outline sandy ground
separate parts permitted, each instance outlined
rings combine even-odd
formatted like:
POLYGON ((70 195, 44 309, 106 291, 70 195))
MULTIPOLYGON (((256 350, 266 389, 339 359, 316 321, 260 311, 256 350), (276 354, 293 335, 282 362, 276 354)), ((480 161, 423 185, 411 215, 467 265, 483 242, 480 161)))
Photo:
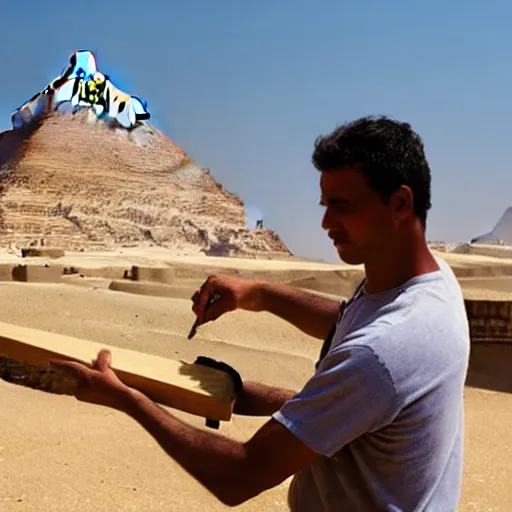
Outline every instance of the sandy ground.
MULTIPOLYGON (((0 321, 74 336, 176 359, 194 360, 197 355, 209 355, 233 365, 245 378, 298 390, 311 374, 321 343, 267 313, 232 312, 215 323, 202 327, 192 343, 185 338, 194 320, 189 298, 203 278, 197 272, 198 264, 206 271, 223 267, 229 270, 266 272, 269 278, 293 282, 304 288, 331 294, 338 288, 344 296, 356 282, 347 265, 316 264, 312 262, 241 260, 202 257, 175 258, 163 251, 128 250, 121 253, 69 255, 46 263, 95 269, 96 277, 67 276, 57 283, 0 282, 2 301, 0 321), (191 271, 170 283, 154 283, 133 293, 112 289, 112 269, 130 268, 133 264, 159 267, 178 264, 191 271), (167 293, 155 293, 155 284, 167 293)), ((72 397, 54 395, 13 385, 0 380, 0 511, 46 512, 61 511, 227 511, 164 453, 146 432, 129 418, 114 411, 78 402, 72 397)), ((480 346, 473 348, 470 376, 465 394, 466 412, 466 453, 461 511, 512 511, 512 494, 509 489, 512 448, 512 380, 509 375, 512 361, 512 346, 480 346)), ((512 280, 505 278, 512 264, 510 260, 496 262, 480 256, 448 256, 453 267, 465 269, 461 281, 466 294, 497 293, 502 299, 512 295, 512 280)), ((238 508, 242 511, 286 511, 286 482, 238 508)), ((240 440, 248 439, 265 420, 236 417, 221 426, 221 433, 240 440)), ((0 263, 27 263, 14 255, 0 254, 0 263)), ((202 419, 175 411, 180 417, 199 427, 203 426, 202 419)), ((33 259, 31 263, 44 264, 45 259, 33 259)))

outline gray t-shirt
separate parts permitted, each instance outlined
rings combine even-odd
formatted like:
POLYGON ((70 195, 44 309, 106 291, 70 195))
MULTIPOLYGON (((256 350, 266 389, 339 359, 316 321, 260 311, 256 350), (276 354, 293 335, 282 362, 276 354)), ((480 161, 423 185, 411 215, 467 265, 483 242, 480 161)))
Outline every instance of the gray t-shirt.
POLYGON ((328 352, 317 362, 315 374, 298 394, 282 406, 273 416, 320 456, 312 465, 294 476, 289 493, 291 511, 309 512, 336 511, 419 511, 448 512, 457 510, 461 487, 463 450, 463 390, 467 370, 470 344, 468 324, 461 289, 452 271, 444 260, 437 259, 440 270, 416 277, 399 287, 382 293, 364 295, 361 286, 348 303, 338 321, 328 352))

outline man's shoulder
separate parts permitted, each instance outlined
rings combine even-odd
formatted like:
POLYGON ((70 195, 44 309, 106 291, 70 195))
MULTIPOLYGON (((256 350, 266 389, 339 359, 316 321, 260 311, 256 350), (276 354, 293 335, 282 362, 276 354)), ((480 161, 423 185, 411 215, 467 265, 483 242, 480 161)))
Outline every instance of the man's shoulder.
POLYGON ((340 323, 332 343, 332 348, 355 345, 369 347, 389 372, 395 384, 411 378, 421 380, 422 374, 426 380, 434 377, 437 371, 443 368, 464 371, 469 349, 469 329, 462 296, 454 276, 452 282, 451 270, 440 265, 440 271, 422 276, 382 300, 362 298, 359 304, 355 302, 352 308, 340 323))

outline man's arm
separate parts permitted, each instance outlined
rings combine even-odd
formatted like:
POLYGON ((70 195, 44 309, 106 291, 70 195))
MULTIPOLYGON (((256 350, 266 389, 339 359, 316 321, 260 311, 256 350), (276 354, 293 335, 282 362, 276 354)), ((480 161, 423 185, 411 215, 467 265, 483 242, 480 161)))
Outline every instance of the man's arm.
POLYGON ((287 429, 272 418, 246 443, 241 443, 217 434, 195 428, 184 423, 167 412, 140 393, 132 390, 124 399, 125 411, 140 424, 181 467, 197 480, 223 503, 229 506, 236 506, 279 484, 287 478, 313 462, 317 455, 287 429))
POLYGON ((293 397, 297 393, 285 389, 267 386, 256 382, 248 381, 243 383, 243 388, 237 396, 234 409, 235 414, 250 416, 270 416, 281 408, 284 403, 293 397))
POLYGON ((171 458, 226 505, 235 506, 277 485, 301 469, 311 464, 318 455, 277 421, 270 419, 247 443, 241 443, 209 431, 202 430, 188 425, 172 415, 138 391, 123 384, 111 368, 111 355, 109 351, 101 350, 92 368, 76 362, 66 361, 54 361, 52 365, 71 371, 79 383, 75 395, 78 400, 110 407, 127 413, 149 432, 171 458))
POLYGON ((292 286, 268 282, 260 282, 260 292, 263 309, 287 321, 308 335, 320 339, 325 339, 333 325, 336 323, 340 309, 340 302, 300 290, 292 286))
POLYGON ((330 299, 300 290, 290 285, 253 280, 221 275, 215 275, 208 278, 192 298, 193 308, 201 324, 215 320, 225 313, 239 309, 257 312, 266 311, 275 315, 290 323, 308 335, 324 340, 332 327, 336 323, 340 307, 340 301, 330 299), (210 307, 206 308, 209 298, 218 293, 219 298, 210 307))

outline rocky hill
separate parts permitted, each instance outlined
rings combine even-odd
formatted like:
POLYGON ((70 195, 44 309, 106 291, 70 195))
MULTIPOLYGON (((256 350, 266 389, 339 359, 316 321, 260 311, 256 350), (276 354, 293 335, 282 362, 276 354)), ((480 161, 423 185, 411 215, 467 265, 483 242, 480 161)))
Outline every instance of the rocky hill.
POLYGON ((91 108, 75 108, 71 113, 52 109, 20 127, 0 134, 0 247, 39 245, 54 246, 70 250, 108 250, 121 247, 151 244, 168 247, 181 254, 192 254, 202 251, 208 254, 256 257, 275 254, 290 255, 289 251, 276 233, 262 229, 247 229, 244 203, 236 196, 224 190, 207 169, 202 169, 178 146, 148 123, 140 122, 130 129, 108 123, 97 116, 91 108))

